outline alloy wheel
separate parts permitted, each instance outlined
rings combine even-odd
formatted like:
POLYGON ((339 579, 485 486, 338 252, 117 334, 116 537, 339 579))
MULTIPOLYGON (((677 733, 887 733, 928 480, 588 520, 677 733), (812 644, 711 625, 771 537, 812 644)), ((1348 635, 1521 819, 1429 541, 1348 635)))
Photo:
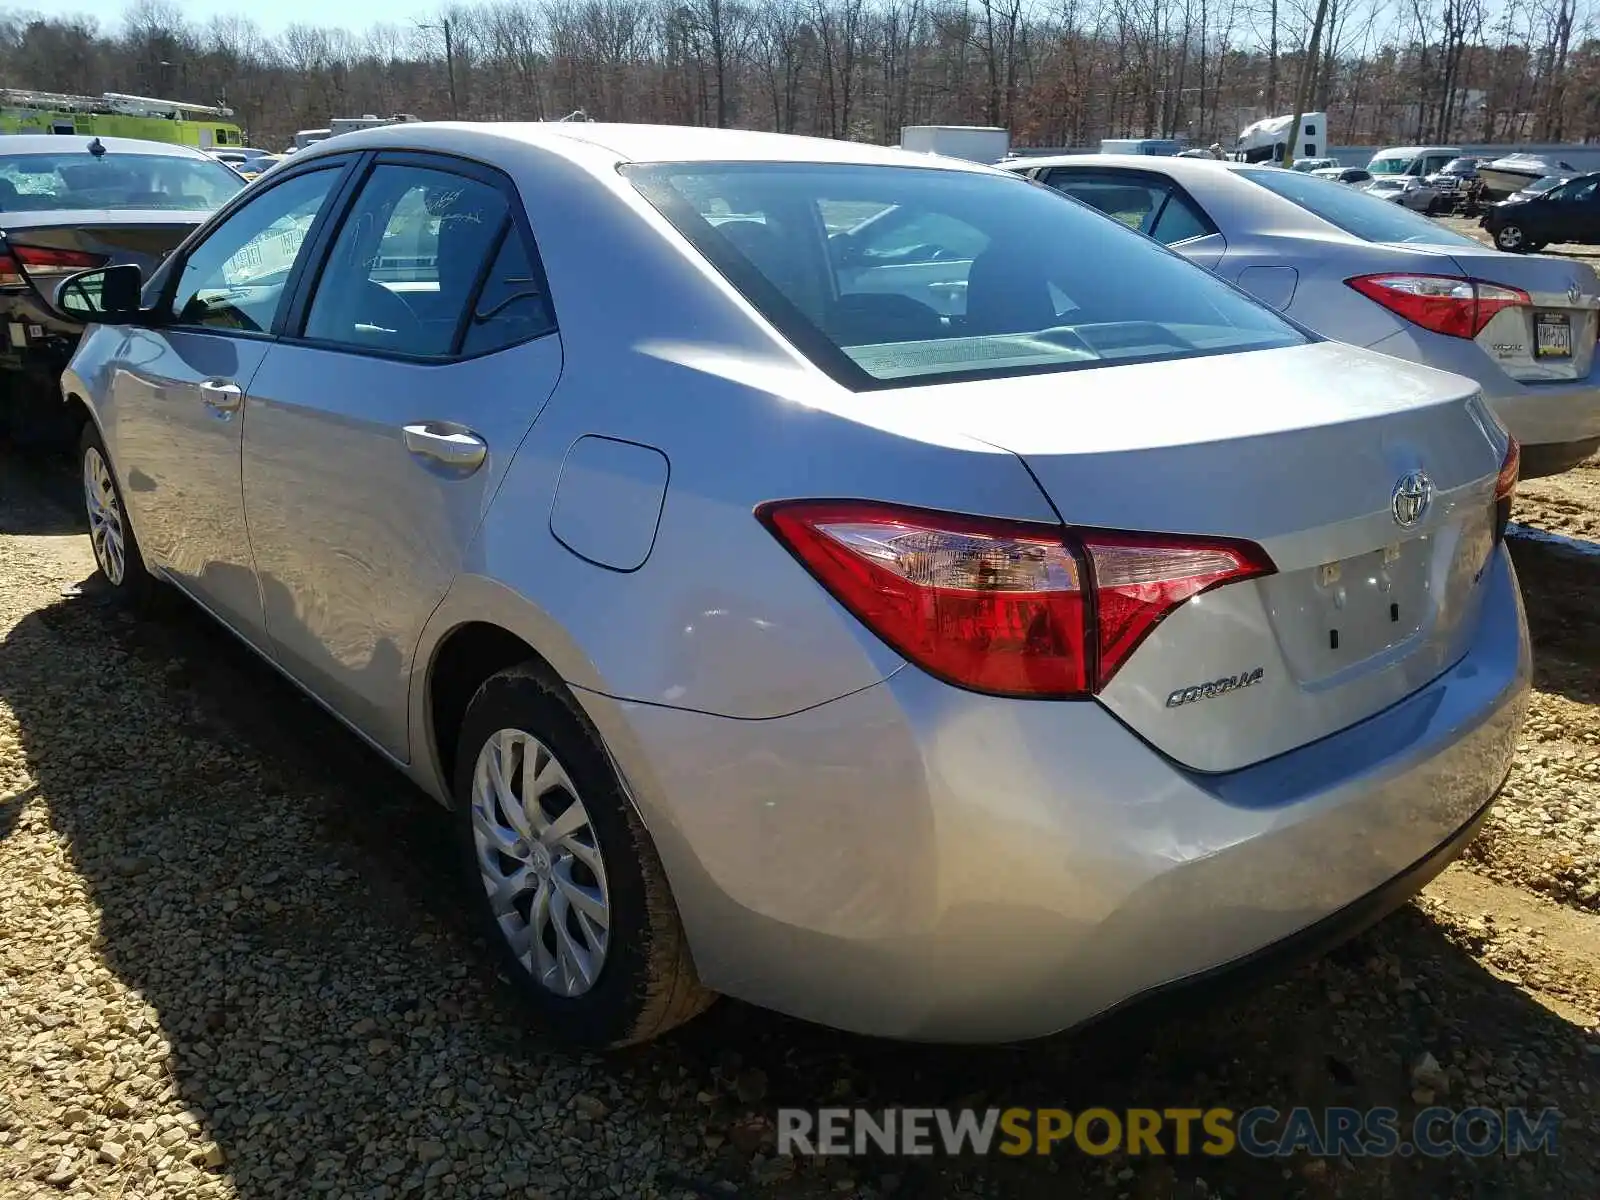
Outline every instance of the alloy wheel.
POLYGON ((1515 251, 1523 248, 1523 234, 1519 226, 1513 224, 1502 227, 1495 236, 1496 243, 1500 249, 1507 251, 1515 251))
POLYGON ((590 817, 576 786, 550 749, 528 732, 507 728, 492 734, 480 749, 474 769, 470 813, 477 866, 496 923, 519 962, 541 986, 561 997, 579 997, 593 987, 604 965, 610 939, 611 911, 604 861, 590 817))
POLYGON ((113 586, 122 585, 126 574, 126 551, 122 516, 113 480, 108 466, 99 450, 91 445, 83 453, 83 488, 93 551, 98 567, 113 586))

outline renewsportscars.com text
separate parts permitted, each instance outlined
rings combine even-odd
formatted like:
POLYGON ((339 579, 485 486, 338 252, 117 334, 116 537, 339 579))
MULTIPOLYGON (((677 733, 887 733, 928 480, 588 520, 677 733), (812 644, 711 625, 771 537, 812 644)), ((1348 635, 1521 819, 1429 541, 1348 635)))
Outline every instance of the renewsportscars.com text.
POLYGON ((1262 1106, 1240 1111, 1223 1108, 1091 1108, 1076 1112, 1053 1108, 963 1109, 779 1109, 776 1150, 786 1155, 1047 1155, 1061 1151, 1100 1156, 1120 1151, 1130 1156, 1188 1155, 1273 1157, 1308 1156, 1389 1157, 1555 1153, 1560 1113, 1550 1110, 1427 1107, 1405 1121, 1394 1108, 1277 1108, 1262 1106))

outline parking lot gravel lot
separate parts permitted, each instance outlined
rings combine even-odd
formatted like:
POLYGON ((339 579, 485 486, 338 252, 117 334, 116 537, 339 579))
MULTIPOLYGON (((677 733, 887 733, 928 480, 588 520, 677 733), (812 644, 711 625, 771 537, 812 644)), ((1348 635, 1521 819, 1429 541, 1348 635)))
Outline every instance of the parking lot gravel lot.
POLYGON ((92 575, 69 476, 0 452, 0 1195, 151 1198, 628 1197, 1319 1197, 1384 1198, 1600 1195, 1600 461, 1523 487, 1514 521, 1570 540, 1513 542, 1537 647, 1536 695, 1516 766, 1490 822, 1466 855, 1411 905, 1329 958, 1250 991, 1019 1048, 917 1047, 845 1036, 726 1001, 659 1043, 608 1056, 573 1053, 540 1040, 468 928, 446 857, 446 815, 195 611, 177 603, 138 623, 76 588, 92 575), (1070 1150, 1033 1160, 788 1159, 772 1154, 778 1105, 1189 1106, 1393 1105, 1406 1117, 1428 1103, 1560 1109, 1557 1156, 1282 1160, 1092 1157, 1070 1150))

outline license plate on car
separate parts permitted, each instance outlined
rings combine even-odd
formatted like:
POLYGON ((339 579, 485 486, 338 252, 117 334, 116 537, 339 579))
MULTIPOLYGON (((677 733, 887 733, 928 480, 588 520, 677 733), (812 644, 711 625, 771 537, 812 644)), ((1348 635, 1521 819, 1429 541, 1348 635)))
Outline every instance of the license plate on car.
POLYGON ((1535 314, 1536 358, 1570 358, 1572 354, 1572 336, 1570 316, 1564 313, 1551 313, 1541 312, 1535 314))

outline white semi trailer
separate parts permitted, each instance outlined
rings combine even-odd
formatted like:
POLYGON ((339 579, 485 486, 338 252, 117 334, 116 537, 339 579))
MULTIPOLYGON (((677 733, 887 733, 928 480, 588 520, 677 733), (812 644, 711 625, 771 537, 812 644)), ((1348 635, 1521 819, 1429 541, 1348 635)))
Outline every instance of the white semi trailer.
POLYGON ((1006 157, 1009 150, 1009 131, 999 127, 955 126, 902 126, 900 148, 909 151, 938 154, 986 164, 995 163, 1006 157))

